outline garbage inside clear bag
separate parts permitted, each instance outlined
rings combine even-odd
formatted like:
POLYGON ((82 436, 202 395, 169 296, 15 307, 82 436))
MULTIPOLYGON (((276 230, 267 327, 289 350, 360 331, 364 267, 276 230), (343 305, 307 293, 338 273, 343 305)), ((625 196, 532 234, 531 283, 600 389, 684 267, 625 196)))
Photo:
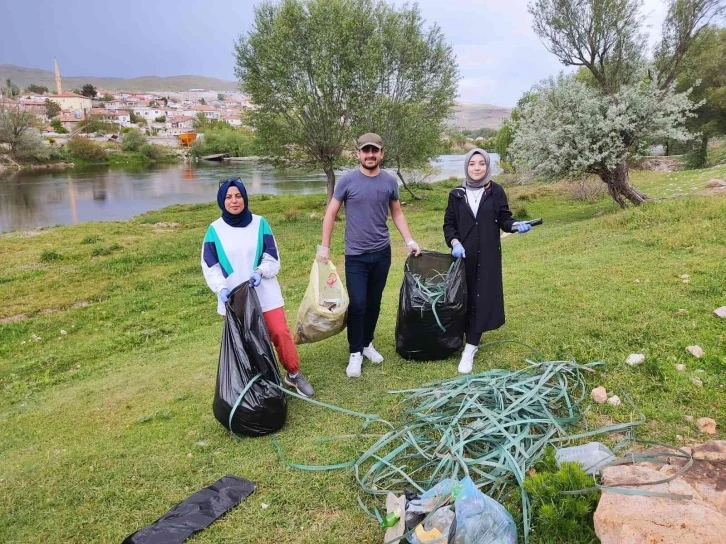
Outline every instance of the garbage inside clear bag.
POLYGON ((558 449, 555 453, 556 460, 559 467, 564 462, 574 462, 579 463, 588 474, 595 475, 605 466, 616 457, 611 450, 599 442, 591 442, 583 445, 558 449))
POLYGON ((294 344, 314 343, 338 334, 345 329, 349 299, 344 286, 335 266, 329 260, 326 264, 316 260, 313 263, 307 288, 297 314, 297 320, 294 329, 294 344))

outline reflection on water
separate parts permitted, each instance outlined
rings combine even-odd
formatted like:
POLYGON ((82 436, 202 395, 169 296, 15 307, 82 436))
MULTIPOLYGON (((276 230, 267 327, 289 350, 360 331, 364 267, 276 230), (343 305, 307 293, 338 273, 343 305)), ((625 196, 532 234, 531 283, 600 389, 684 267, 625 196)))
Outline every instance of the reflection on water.
MULTIPOLYGON (((159 209, 172 204, 209 202, 215 199, 219 179, 240 176, 251 194, 297 194, 320 193, 325 192, 325 177, 323 173, 294 170, 276 170, 266 165, 255 163, 207 163, 190 165, 186 164, 118 169, 105 167, 63 170, 59 172, 21 172, 0 177, 0 232, 29 229, 60 224, 76 224, 81 222, 126 219, 151 210, 159 209)), ((463 155, 444 155, 431 164, 439 171, 430 181, 463 176, 463 155)), ((496 165, 497 158, 494 154, 493 161, 496 165)))

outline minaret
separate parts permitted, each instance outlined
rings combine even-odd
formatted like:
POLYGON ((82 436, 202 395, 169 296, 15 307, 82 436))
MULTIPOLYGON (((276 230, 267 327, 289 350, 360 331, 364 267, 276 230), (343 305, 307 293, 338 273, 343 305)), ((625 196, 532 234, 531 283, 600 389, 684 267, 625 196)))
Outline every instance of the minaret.
POLYGON ((62 93, 61 79, 60 72, 58 64, 57 59, 55 59, 55 74, 56 90, 59 95, 62 93))

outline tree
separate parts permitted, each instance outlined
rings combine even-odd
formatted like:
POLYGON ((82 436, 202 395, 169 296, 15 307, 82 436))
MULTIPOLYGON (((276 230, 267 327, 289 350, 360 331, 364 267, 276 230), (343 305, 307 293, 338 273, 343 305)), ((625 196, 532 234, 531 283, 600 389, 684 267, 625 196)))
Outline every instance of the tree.
POLYGON ((110 102, 114 100, 113 96, 111 94, 107 93, 106 93, 102 96, 101 100, 105 102, 110 102))
POLYGON ((148 143, 146 136, 142 134, 139 130, 133 129, 128 131, 122 136, 121 147, 123 151, 136 152, 140 151, 144 145, 148 143))
POLYGON ((14 98, 19 95, 20 89, 13 83, 11 79, 7 78, 5 82, 5 85, 3 86, 1 96, 7 98, 14 98))
POLYGON ((225 96, 224 94, 220 93, 218 93, 217 98, 218 101, 224 101, 226 97, 225 96))
POLYGON ((360 106, 372 104, 378 84, 376 66, 379 49, 375 11, 381 5, 369 0, 283 0, 276 4, 268 0, 254 6, 254 27, 236 43, 236 74, 243 90, 256 106, 249 116, 249 122, 256 128, 258 140, 273 162, 321 167, 326 174, 328 201, 332 198, 335 182, 334 168, 340 163, 343 150, 351 145, 353 138, 352 125, 360 106))
POLYGON ((639 70, 633 84, 621 85, 618 91, 606 100, 599 90, 580 81, 573 75, 560 75, 557 79, 551 78, 534 88, 527 103, 523 105, 510 151, 515 163, 545 177, 554 177, 564 175, 578 176, 584 173, 598 175, 607 186, 610 195, 619 206, 625 207, 626 199, 635 204, 644 201, 644 196, 628 183, 627 160, 637 155, 636 142, 645 137, 668 138, 679 141, 687 141, 691 137, 683 124, 696 105, 690 101, 687 93, 678 93, 670 86, 662 90, 654 79, 647 81, 647 65, 639 70))
POLYGON ((452 113, 457 92, 458 71, 454 53, 438 26, 434 25, 426 29, 418 7, 405 6, 397 10, 381 4, 376 11, 378 39, 374 41, 378 49, 372 51, 371 70, 378 82, 373 101, 354 112, 356 133, 376 132, 383 138, 385 152, 384 164, 393 166, 406 189, 416 198, 404 179, 403 170, 426 167, 431 158, 439 154, 441 145, 440 138, 445 129, 445 122, 452 113))
POLYGON ((50 124, 56 134, 63 134, 68 133, 68 131, 62 124, 61 120, 59 119, 53 119, 50 124))
POLYGON ((134 124, 140 125, 141 124, 146 124, 146 122, 143 116, 137 115, 135 112, 131 111, 129 112, 130 118, 130 122, 134 124))
POLYGON ((18 156, 20 149, 27 149, 29 140, 35 140, 28 134, 35 129, 37 123, 35 115, 21 110, 20 105, 7 102, 0 98, 0 143, 9 144, 11 154, 18 156))
POLYGON ((204 98, 200 98, 198 101, 200 105, 207 105, 207 103, 205 99, 204 98))
POLYGON ((95 87, 91 84, 84 84, 83 86, 80 94, 89 98, 93 98, 97 96, 97 91, 95 87))
POLYGON ((689 165, 693 167, 702 167, 706 158, 708 142, 711 137, 726 134, 726 62, 726 29, 711 27, 705 29, 696 39, 682 61, 683 70, 677 81, 677 90, 693 89, 692 97, 701 104, 697 110, 697 117, 690 121, 692 130, 701 132, 702 136, 698 147, 690 157, 689 165))
MULTIPOLYGON (((663 25, 663 37, 652 63, 644 56, 647 50, 641 11, 642 0, 532 0, 528 8, 534 19, 533 28, 548 48, 565 66, 582 66, 590 73, 592 84, 559 80, 562 85, 546 84, 540 90, 554 98, 580 94, 592 106, 587 114, 578 115, 580 108, 573 103, 574 111, 546 108, 547 96, 541 95, 535 100, 537 107, 526 108, 517 127, 531 129, 534 118, 562 126, 561 136, 579 129, 565 140, 590 138, 575 147, 598 151, 585 154, 590 159, 581 158, 558 165, 561 173, 572 173, 575 164, 581 172, 596 172, 608 186, 609 193, 619 205, 624 206, 626 200, 635 205, 642 204, 648 197, 629 184, 627 160, 634 154, 640 139, 649 135, 645 129, 656 126, 661 134, 671 131, 683 136, 680 126, 690 109, 684 101, 675 98, 669 90, 681 69, 682 60, 698 34, 711 19, 723 13, 725 0, 668 0, 669 10, 663 25), (677 112, 666 110, 664 104, 646 104, 647 99, 656 101, 665 98, 682 109, 677 112), (603 131, 592 131, 581 122, 587 115, 591 121, 600 120, 603 131), (634 118, 626 108, 630 107, 652 118, 634 118), (614 119, 635 124, 616 127, 611 124, 614 119), (567 118, 572 124, 566 131, 562 121, 567 118), (672 123, 671 127, 661 126, 666 119, 672 123), (607 128, 616 131, 612 133, 603 132, 607 128), (593 91, 585 96, 585 89, 593 91), (603 145, 611 145, 609 152, 603 145)), ((535 150, 524 144, 532 139, 515 136, 515 144, 519 142, 518 156, 520 161, 531 164, 537 153, 529 157, 526 152, 535 150)), ((550 128, 546 123, 538 128, 545 138, 555 144, 546 133, 550 128)))
POLYGON ((54 118, 61 112, 61 108, 59 104, 46 98, 44 104, 46 111, 46 116, 50 119, 54 118))
POLYGON ((203 112, 197 113, 193 122, 193 128, 198 132, 205 132, 213 127, 217 124, 217 120, 208 118, 203 112))
POLYGON ((49 91, 48 87, 34 84, 30 84, 26 89, 27 92, 37 94, 44 94, 48 92, 49 91))

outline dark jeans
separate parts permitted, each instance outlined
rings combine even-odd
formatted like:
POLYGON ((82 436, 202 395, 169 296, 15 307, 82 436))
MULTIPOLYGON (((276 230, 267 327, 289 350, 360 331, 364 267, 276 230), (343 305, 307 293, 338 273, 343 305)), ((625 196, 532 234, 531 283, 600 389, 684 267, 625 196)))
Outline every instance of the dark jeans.
POLYGON ((349 298, 349 304, 347 322, 347 331, 350 353, 360 352, 373 341, 375 329, 380 312, 381 300, 391 263, 391 248, 389 246, 382 250, 360 255, 345 255, 345 262, 346 281, 349 298))

